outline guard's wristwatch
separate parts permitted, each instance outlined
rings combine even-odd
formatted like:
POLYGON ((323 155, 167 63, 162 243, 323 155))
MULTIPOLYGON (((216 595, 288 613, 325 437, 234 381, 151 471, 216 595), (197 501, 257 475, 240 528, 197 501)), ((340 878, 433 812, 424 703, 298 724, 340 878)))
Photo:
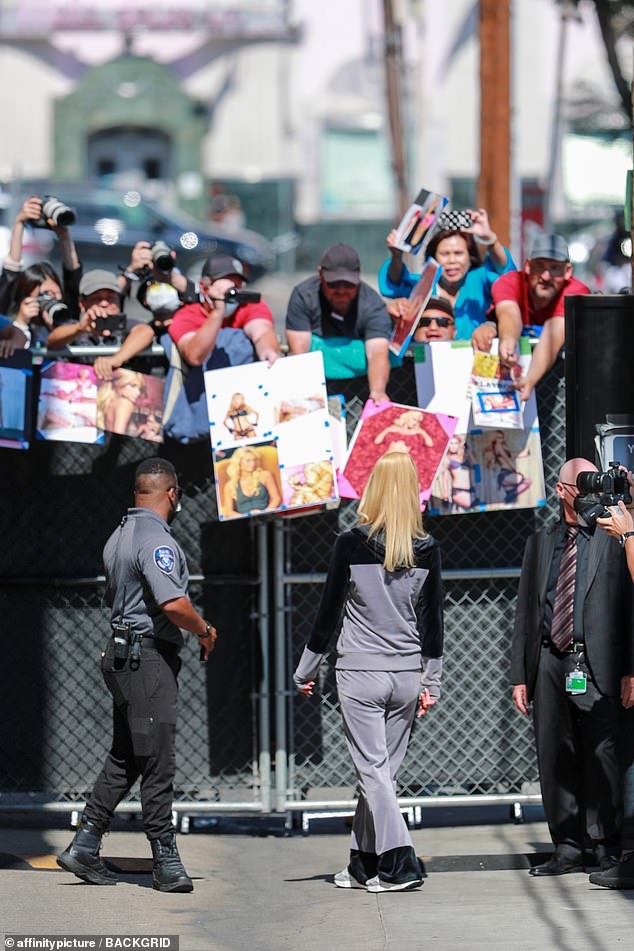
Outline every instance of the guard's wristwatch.
POLYGON ((628 531, 624 533, 619 537, 620 546, 625 547, 626 541, 629 537, 634 536, 634 531, 628 531))

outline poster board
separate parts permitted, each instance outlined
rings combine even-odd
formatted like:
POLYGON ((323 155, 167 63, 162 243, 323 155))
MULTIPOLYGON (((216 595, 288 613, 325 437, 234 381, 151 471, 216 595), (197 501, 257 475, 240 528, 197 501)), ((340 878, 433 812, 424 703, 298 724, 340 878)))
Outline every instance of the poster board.
POLYGON ((32 363, 32 353, 27 350, 18 350, 10 357, 0 359, 0 448, 29 449, 31 434, 31 411, 33 380, 32 363))
POLYGON ((271 367, 265 362, 205 372, 205 382, 219 516, 221 520, 284 512, 312 505, 321 506, 338 501, 339 496, 335 476, 333 428, 329 412, 322 353, 315 352, 277 360, 271 367))
POLYGON ((407 451, 415 462, 419 478, 421 504, 430 496, 431 488, 451 437, 457 424, 457 417, 425 411, 416 407, 384 402, 377 407, 371 400, 367 402, 353 436, 344 468, 339 477, 340 494, 347 498, 360 498, 373 468, 379 458, 389 451, 407 451))
MULTIPOLYGON (((440 515, 545 506, 545 490, 537 407, 534 391, 522 408, 522 428, 500 425, 500 416, 492 426, 475 425, 473 417, 474 363, 472 347, 468 341, 439 342, 431 344, 416 344, 414 350, 416 383, 419 406, 435 412, 444 411, 458 416, 458 423, 433 483, 428 512, 440 515)), ((524 374, 530 362, 530 342, 525 338, 520 338, 519 370, 524 374)), ((502 411, 502 422, 509 417, 502 411)), ((493 352, 495 358, 497 345, 495 340, 493 352)))

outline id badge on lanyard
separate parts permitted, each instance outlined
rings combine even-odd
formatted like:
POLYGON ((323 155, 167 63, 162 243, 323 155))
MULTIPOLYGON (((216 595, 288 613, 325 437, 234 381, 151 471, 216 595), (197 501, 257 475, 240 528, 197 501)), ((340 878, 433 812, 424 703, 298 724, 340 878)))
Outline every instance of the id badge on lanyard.
POLYGON ((565 688, 567 694, 574 695, 581 695, 586 693, 587 689, 587 672, 581 669, 577 662, 575 669, 567 674, 565 680, 565 688))

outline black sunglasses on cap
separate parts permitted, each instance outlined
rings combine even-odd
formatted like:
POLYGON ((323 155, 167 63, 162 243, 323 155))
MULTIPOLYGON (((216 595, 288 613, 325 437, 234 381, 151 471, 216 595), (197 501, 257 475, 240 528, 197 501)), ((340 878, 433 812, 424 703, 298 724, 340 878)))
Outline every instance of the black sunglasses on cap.
POLYGON ((436 322, 437 326, 442 328, 446 328, 454 324, 454 320, 450 317, 434 316, 423 316, 420 320, 420 325, 424 327, 429 327, 432 322, 436 322))

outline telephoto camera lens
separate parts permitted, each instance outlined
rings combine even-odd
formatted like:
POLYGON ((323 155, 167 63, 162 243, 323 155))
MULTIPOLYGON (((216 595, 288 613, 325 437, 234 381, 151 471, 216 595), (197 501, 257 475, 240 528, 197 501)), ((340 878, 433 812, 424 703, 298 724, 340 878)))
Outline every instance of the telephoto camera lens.
POLYGON ((51 196, 45 196, 42 205, 42 215, 45 220, 51 219, 55 225, 65 227, 72 225, 76 222, 76 215, 74 210, 55 197, 51 196))
POLYGON ((164 241, 158 241, 152 246, 151 251, 153 262, 157 270, 167 274, 173 269, 175 262, 172 256, 170 247, 164 241))
POLYGON ((69 309, 66 304, 62 301, 49 294, 42 294, 37 296, 37 300, 41 313, 46 313, 51 319, 54 325, 66 322, 69 318, 70 314, 69 309))

